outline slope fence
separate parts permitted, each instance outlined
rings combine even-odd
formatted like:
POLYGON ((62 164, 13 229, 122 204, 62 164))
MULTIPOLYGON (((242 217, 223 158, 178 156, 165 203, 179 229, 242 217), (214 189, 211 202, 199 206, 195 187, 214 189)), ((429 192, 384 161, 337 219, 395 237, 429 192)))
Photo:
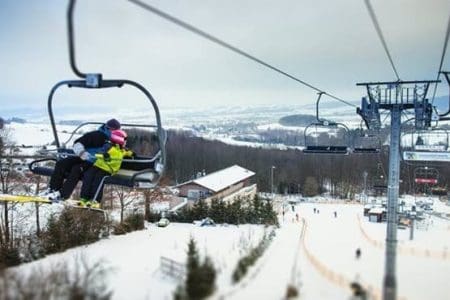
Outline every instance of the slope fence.
MULTIPOLYGON (((447 248, 442 249, 444 250, 422 249, 413 247, 409 247, 401 245, 398 245, 397 249, 399 254, 406 255, 410 255, 418 257, 422 257, 443 260, 450 260, 450 254, 447 248)), ((358 223, 361 233, 367 241, 375 247, 382 249, 385 247, 385 243, 381 241, 376 240, 370 237, 368 233, 363 228, 360 215, 357 215, 358 223)))
MULTIPOLYGON (((306 244, 307 223, 305 219, 302 219, 302 242, 304 251, 308 260, 321 275, 334 284, 348 291, 350 291, 351 284, 353 283, 353 280, 348 279, 347 277, 339 273, 334 271, 328 267, 315 256, 308 248, 306 244)), ((361 285, 367 292, 370 297, 369 299, 378 300, 382 299, 381 295, 381 291, 377 288, 369 284, 360 283, 361 285)), ((399 300, 407 300, 404 298, 399 298, 399 300)))

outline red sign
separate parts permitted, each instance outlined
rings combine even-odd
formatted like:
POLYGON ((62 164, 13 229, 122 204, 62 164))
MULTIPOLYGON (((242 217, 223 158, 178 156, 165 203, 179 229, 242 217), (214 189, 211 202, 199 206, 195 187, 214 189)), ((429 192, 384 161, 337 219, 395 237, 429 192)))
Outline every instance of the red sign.
POLYGON ((431 184, 436 184, 438 183, 437 179, 425 178, 416 178, 415 181, 416 183, 431 184))

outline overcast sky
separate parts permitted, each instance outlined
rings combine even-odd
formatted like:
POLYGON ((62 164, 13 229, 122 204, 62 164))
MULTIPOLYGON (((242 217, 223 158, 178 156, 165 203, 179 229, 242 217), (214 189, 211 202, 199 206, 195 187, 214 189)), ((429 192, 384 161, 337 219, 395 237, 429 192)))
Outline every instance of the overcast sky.
MULTIPOLYGON (((125 0, 78 0, 75 14, 76 54, 79 69, 84 72, 102 72, 105 78, 125 78, 138 81, 149 89, 162 108, 190 106, 306 104, 315 102, 316 92, 294 81, 189 32, 125 0)), ((351 101, 359 100, 365 91, 354 85, 358 82, 394 80, 396 79, 371 21, 363 0, 284 0, 277 1, 259 0, 220 1, 180 0, 143 1, 189 23, 333 95, 351 101)), ((59 80, 76 78, 71 72, 68 57, 65 15, 67 0, 0 0, 0 59, 1 73, 0 106, 5 107, 45 107, 50 88, 59 80)), ((401 79, 406 80, 435 79, 439 65, 450 8, 450 0, 371 0, 401 79)), ((58 95, 77 105, 107 101, 112 104, 130 106, 136 94, 108 92, 92 97, 78 91, 68 91, 58 95)), ((450 70, 450 54, 448 50, 443 70, 450 70)), ((447 84, 441 84, 438 95, 448 94, 447 84)))

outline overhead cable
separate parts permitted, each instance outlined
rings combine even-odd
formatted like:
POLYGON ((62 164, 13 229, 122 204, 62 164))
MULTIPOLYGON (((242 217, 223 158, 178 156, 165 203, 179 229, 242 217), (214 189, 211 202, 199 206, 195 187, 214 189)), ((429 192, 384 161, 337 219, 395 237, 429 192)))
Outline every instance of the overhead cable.
MULTIPOLYGON (((444 41, 444 44, 440 62, 436 80, 439 80, 440 73, 441 73, 444 60, 448 43, 450 35, 450 16, 449 16, 446 33, 444 41)), ((438 83, 435 83, 435 85, 432 99, 431 103, 433 104, 435 97, 438 83)))
POLYGON ((370 0, 365 0, 365 3, 368 10, 374 26, 379 37, 390 62, 392 68, 398 81, 400 81, 400 78, 389 51, 381 29, 374 11, 373 8, 370 3, 370 0))
POLYGON ((130 2, 171 22, 185 29, 206 39, 232 51, 253 61, 264 66, 285 76, 310 88, 316 91, 324 94, 330 97, 343 103, 351 106, 356 107, 356 105, 323 91, 320 89, 278 68, 232 45, 214 36, 183 21, 148 4, 138 0, 127 0, 130 2))

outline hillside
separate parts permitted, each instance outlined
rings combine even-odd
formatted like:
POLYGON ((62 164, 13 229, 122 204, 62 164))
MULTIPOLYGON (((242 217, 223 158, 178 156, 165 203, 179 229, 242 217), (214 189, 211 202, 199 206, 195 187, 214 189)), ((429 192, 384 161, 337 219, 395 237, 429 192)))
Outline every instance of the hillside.
POLYGON ((284 126, 293 126, 304 127, 309 125, 317 121, 316 117, 311 115, 297 114, 293 115, 291 115, 285 116, 279 119, 279 123, 284 126))

